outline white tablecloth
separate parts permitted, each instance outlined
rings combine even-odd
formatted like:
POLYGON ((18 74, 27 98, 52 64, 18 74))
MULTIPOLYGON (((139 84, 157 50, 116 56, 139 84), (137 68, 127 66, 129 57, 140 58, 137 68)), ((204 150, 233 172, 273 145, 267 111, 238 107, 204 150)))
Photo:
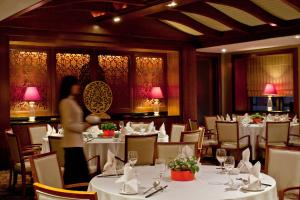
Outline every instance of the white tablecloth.
MULTIPOLYGON (((252 155, 252 159, 256 159, 256 144, 257 136, 259 135, 265 137, 265 125, 263 124, 252 124, 246 125, 240 124, 239 129, 240 138, 246 135, 249 135, 250 137, 251 150, 252 155)), ((299 124, 291 123, 290 128, 290 134, 294 134, 299 135, 299 124)))
MULTIPOLYGON (((266 187, 265 191, 255 192, 248 192, 240 190, 230 190, 225 184, 228 180, 228 176, 224 174, 217 174, 218 171, 215 166, 200 166, 200 172, 196 175, 196 180, 187 182, 183 182, 171 181, 167 173, 162 185, 168 185, 167 189, 154 195, 150 198, 154 200, 197 200, 201 199, 206 200, 236 199, 251 200, 278 200, 275 180, 269 176, 262 174, 262 182, 273 185, 270 187, 266 187)), ((89 184, 88 191, 97 191, 98 199, 105 200, 122 200, 145 199, 142 193, 151 186, 155 176, 155 167, 151 166, 146 166, 144 167, 136 167, 136 168, 140 183, 139 190, 139 194, 135 195, 123 195, 119 194, 119 190, 122 184, 116 184, 115 182, 117 178, 108 177, 104 178, 94 177, 89 184)), ((238 177, 246 178, 248 174, 232 175, 232 179, 236 179, 238 177)))

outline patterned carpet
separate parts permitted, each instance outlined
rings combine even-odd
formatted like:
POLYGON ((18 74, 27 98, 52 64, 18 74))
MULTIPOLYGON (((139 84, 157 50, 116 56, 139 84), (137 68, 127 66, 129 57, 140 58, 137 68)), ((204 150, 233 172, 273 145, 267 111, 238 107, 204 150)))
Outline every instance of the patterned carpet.
POLYGON ((21 178, 20 174, 18 177, 18 181, 16 185, 16 187, 14 191, 12 189, 8 190, 9 171, 0 171, 0 200, 33 200, 34 198, 34 193, 31 181, 29 175, 27 178, 27 182, 26 195, 27 196, 22 198, 21 193, 21 178))

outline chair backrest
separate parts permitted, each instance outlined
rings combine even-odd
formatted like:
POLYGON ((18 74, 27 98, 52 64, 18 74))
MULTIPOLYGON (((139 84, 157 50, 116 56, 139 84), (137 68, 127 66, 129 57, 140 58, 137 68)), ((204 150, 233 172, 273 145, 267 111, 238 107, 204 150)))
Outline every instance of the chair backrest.
POLYGON ((266 137, 267 143, 278 142, 284 142, 288 143, 289 131, 290 126, 290 122, 289 121, 287 122, 266 122, 266 137))
POLYGON ((202 146, 204 137, 205 129, 204 127, 200 127, 198 130, 192 131, 185 131, 181 133, 181 142, 195 142, 197 143, 197 147, 198 149, 202 149, 202 146))
POLYGON ((157 143, 157 156, 159 159, 163 159, 167 161, 172 160, 178 156, 178 154, 180 154, 183 147, 188 146, 193 150, 194 150, 194 156, 196 156, 197 147, 197 143, 195 142, 173 142, 167 143, 161 142, 163 143, 157 143))
POLYGON ((230 122, 220 121, 216 121, 216 125, 218 136, 218 141, 221 142, 237 142, 239 137, 239 133, 238 122, 230 122))
POLYGON ((130 151, 137 151, 138 153, 138 160, 136 164, 137 165, 154 165, 155 160, 156 148, 157 139, 158 135, 156 134, 150 134, 148 135, 126 135, 125 138, 125 161, 127 162, 128 157, 127 159, 128 153, 130 151))
POLYGON ((186 125, 184 124, 172 124, 171 129, 170 143, 171 142, 180 142, 181 136, 181 132, 185 131, 186 127, 186 125))
POLYGON ((34 188, 37 200, 83 200, 97 200, 97 193, 95 192, 75 191, 73 190, 68 190, 52 187, 39 183, 34 183, 34 188))
POLYGON ((217 120, 216 116, 204 116, 205 126, 206 130, 208 130, 213 133, 216 133, 216 118, 217 120))
POLYGON ((21 162, 22 155, 21 154, 21 148, 18 136, 14 134, 12 134, 4 133, 9 149, 10 156, 10 160, 13 164, 21 162))
POLYGON ((44 138, 47 133, 47 130, 46 125, 42 125, 38 126, 30 126, 28 127, 28 131, 30 138, 31 144, 42 144, 43 140, 43 136, 44 138))
POLYGON ((199 124, 198 126, 198 121, 196 120, 188 119, 189 130, 193 131, 194 130, 198 130, 199 124))
POLYGON ((61 172, 56 153, 49 153, 35 155, 30 157, 30 162, 32 170, 32 173, 34 181, 35 182, 41 183, 49 186, 58 188, 62 188, 65 186, 64 185, 61 172))
POLYGON ((50 152, 56 152, 59 163, 59 166, 64 167, 64 150, 61 144, 62 142, 62 137, 50 136, 48 136, 49 145, 50 149, 50 152))
POLYGON ((266 173, 271 176, 276 180, 276 183, 278 191, 281 191, 289 187, 293 187, 300 186, 300 148, 298 147, 289 147, 267 146, 266 153, 266 162, 265 166, 266 170, 266 173))

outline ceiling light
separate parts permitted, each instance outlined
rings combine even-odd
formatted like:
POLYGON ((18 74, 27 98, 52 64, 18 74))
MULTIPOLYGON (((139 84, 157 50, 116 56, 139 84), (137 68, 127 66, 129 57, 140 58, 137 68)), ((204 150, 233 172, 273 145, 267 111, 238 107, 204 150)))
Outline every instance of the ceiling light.
POLYGON ((297 39, 300 39, 300 35, 297 35, 293 38, 297 39))
POLYGON ((121 21, 121 18, 119 17, 114 17, 113 20, 113 22, 117 23, 121 21))
POLYGON ((274 23, 270 23, 269 25, 273 27, 276 27, 278 25, 274 23))
POLYGON ((222 53, 226 53, 227 49, 223 48, 221 51, 222 53))
POLYGON ((176 7, 177 5, 178 4, 174 1, 171 1, 171 2, 167 4, 167 6, 173 8, 171 7, 176 7))

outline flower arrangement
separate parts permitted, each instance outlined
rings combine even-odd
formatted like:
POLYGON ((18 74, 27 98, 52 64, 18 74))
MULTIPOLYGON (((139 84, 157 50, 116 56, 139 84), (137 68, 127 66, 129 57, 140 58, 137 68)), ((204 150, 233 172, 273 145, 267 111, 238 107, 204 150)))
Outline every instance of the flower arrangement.
POLYGON ((109 122, 105 122, 107 123, 103 123, 100 125, 100 129, 103 130, 117 130, 117 128, 116 124, 109 122))
POLYGON ((254 123, 258 123, 262 122, 263 118, 263 116, 258 113, 256 113, 250 116, 250 117, 253 121, 254 123))
POLYGON ((178 157, 168 163, 168 167, 171 169, 171 179, 177 181, 189 181, 194 180, 195 176, 195 173, 199 171, 199 167, 197 161, 198 160, 194 157, 189 157, 191 158, 185 157, 178 157))

